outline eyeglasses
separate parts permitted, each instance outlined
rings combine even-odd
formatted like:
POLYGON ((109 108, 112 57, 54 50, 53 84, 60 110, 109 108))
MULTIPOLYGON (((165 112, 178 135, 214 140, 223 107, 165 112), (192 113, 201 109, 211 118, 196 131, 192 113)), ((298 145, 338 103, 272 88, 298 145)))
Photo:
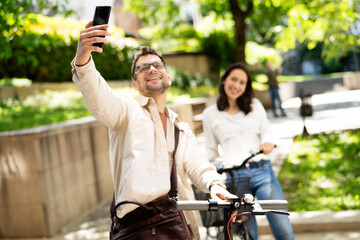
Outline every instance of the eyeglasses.
POLYGON ((151 63, 148 63, 150 64, 146 63, 142 64, 136 67, 136 73, 139 70, 140 73, 146 73, 150 71, 151 66, 153 66, 156 70, 160 70, 164 69, 164 64, 161 62, 155 62, 151 63))

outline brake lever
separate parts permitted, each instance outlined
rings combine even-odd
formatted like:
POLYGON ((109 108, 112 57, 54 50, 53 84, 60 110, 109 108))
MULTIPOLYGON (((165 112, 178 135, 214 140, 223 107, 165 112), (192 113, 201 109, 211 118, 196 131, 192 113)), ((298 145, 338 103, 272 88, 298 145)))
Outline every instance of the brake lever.
POLYGON ((253 210, 252 213, 252 215, 266 215, 271 213, 285 215, 290 215, 290 213, 284 211, 276 210, 265 210, 257 211, 253 210))
POLYGON ((251 209, 252 207, 252 211, 251 211, 253 215, 266 215, 272 213, 280 214, 285 215, 289 215, 291 214, 285 211, 275 210, 263 210, 260 205, 259 203, 255 202, 254 204, 253 202, 251 209))

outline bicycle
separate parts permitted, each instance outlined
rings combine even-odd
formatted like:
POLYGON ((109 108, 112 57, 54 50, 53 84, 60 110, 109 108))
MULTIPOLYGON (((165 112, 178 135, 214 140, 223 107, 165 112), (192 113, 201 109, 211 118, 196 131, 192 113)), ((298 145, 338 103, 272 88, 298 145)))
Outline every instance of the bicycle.
MULTIPOLYGON (((255 156, 263 153, 263 151, 261 150, 250 154, 252 155, 245 159, 241 165, 235 166, 228 168, 223 167, 221 164, 214 164, 216 168, 218 173, 222 174, 223 172, 228 173, 231 178, 229 190, 230 192, 234 192, 234 185, 238 185, 243 192, 239 195, 248 193, 250 191, 249 187, 250 183, 249 184, 250 179, 248 177, 238 178, 234 179, 232 172, 237 170, 245 166, 249 160, 255 156)), ((207 235, 213 238, 220 240, 219 236, 223 230, 220 228, 223 227, 221 216, 222 215, 222 208, 216 213, 200 213, 204 227, 206 227, 207 231, 207 235), (217 236, 212 236, 209 231, 209 227, 217 227, 217 236)), ((241 215, 239 219, 235 221, 237 225, 235 228, 236 235, 239 236, 240 240, 250 240, 252 239, 247 228, 245 224, 249 219, 245 215, 241 215)), ((210 195, 201 192, 193 186, 193 190, 195 195, 197 199, 204 200, 210 198, 210 195)), ((276 146, 274 144, 274 149, 276 146)))
POLYGON ((272 213, 279 214, 289 215, 289 213, 285 211, 281 211, 278 209, 287 209, 288 204, 286 200, 262 200, 254 201, 252 194, 244 194, 242 198, 231 199, 227 200, 217 200, 211 199, 205 200, 183 201, 177 201, 177 209, 184 211, 192 210, 207 211, 217 211, 219 208, 224 210, 223 218, 224 236, 224 240, 231 240, 232 238, 231 224, 232 219, 240 215, 252 214, 255 215, 264 215, 272 213), (231 217, 231 213, 236 210, 236 211, 248 209, 249 207, 251 212, 242 212, 235 215, 231 217))

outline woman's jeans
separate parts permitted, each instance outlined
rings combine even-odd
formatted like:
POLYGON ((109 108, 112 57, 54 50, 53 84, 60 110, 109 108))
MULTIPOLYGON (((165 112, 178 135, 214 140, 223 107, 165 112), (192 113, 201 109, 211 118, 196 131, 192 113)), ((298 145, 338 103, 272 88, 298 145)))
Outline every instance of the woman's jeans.
MULTIPOLYGON (((233 177, 227 172, 226 185, 230 191, 240 197, 245 193, 250 193, 259 200, 284 200, 283 193, 279 182, 272 169, 272 166, 269 160, 262 160, 259 162, 248 162, 248 166, 232 172, 233 177), (244 181, 249 180, 249 189, 243 186, 244 181)), ((266 215, 275 239, 280 240, 290 240, 294 239, 292 227, 288 215, 272 214, 272 213, 266 215)), ((258 229, 255 217, 254 215, 246 215, 249 217, 249 221, 245 225, 254 240, 258 240, 258 229)))

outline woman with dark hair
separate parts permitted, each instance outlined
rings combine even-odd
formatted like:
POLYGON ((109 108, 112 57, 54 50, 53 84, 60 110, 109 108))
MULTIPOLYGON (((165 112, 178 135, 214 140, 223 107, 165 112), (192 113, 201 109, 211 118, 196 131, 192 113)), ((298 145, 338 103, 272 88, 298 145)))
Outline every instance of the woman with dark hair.
MULTIPOLYGON (((220 161, 225 168, 241 165, 243 161, 250 156, 253 152, 261 150, 264 153, 251 158, 244 167, 226 174, 226 187, 240 198, 245 193, 250 193, 259 200, 284 199, 283 193, 279 182, 272 169, 272 166, 266 155, 272 152, 275 146, 266 112, 259 100, 255 98, 253 93, 251 76, 246 66, 241 63, 235 63, 227 68, 221 79, 219 90, 220 95, 216 104, 208 107, 204 112, 203 126, 208 156, 211 162, 220 161)), ((294 239, 292 227, 287 215, 269 214, 267 217, 275 239, 294 239)), ((257 226, 255 216, 250 215, 246 226, 252 238, 257 240, 258 236, 257 226)))

